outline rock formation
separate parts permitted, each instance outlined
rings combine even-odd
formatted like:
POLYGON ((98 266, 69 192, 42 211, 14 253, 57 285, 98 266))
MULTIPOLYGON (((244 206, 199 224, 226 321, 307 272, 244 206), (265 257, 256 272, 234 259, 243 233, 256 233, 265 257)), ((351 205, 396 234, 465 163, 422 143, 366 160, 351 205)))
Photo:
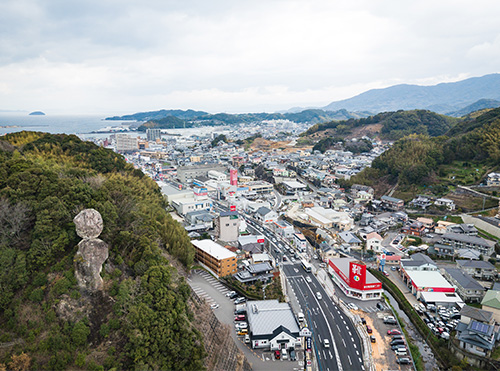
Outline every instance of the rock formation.
POLYGON ((77 235, 83 238, 78 245, 78 250, 74 258, 75 270, 75 275, 80 289, 92 293, 103 289, 103 281, 100 275, 103 264, 108 257, 108 247, 105 242, 97 238, 103 230, 103 223, 102 218, 99 212, 93 209, 85 209, 78 214, 73 220, 75 224, 77 235))

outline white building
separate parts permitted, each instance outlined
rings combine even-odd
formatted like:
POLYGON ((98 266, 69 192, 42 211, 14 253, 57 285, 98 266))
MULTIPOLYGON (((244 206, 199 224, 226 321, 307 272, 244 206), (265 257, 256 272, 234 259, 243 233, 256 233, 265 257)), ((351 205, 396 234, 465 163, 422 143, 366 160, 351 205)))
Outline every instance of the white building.
POLYGON ((376 252, 381 252, 382 250, 382 244, 381 244, 383 239, 378 233, 374 232, 370 233, 366 236, 366 249, 368 250, 372 250, 376 252))

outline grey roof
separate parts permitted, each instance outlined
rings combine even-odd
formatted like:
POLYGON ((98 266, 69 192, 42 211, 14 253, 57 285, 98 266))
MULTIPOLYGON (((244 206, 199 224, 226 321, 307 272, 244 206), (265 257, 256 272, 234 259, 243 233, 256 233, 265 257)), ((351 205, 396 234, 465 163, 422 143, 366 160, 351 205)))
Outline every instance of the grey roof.
POLYGON ((294 336, 298 336, 299 330, 298 324, 289 304, 287 303, 280 303, 276 300, 266 300, 262 301, 247 301, 247 316, 250 329, 253 336, 266 335, 272 335, 275 330, 279 327, 282 326, 290 331, 294 336))
POLYGON ((268 272, 272 270, 273 269, 269 262, 261 262, 263 263, 252 264, 247 267, 247 270, 252 274, 258 274, 268 272))
POLYGON ((398 203, 399 202, 403 200, 400 199, 388 196, 382 196, 381 199, 383 201, 398 203))
POLYGON ((457 264, 461 267, 469 268, 482 269, 486 269, 493 270, 496 268, 490 262, 481 260, 457 260, 457 264))
POLYGON ((411 254, 411 259, 407 260, 407 259, 400 260, 402 261, 400 262, 406 266, 418 266, 426 264, 430 264, 436 266, 436 263, 428 256, 424 254, 420 253, 416 253, 412 255, 411 254))
POLYGON ((486 247, 490 248, 494 247, 495 243, 494 241, 490 241, 479 237, 455 233, 447 233, 443 234, 442 238, 446 238, 451 240, 463 242, 486 247))
POLYGON ((493 313, 488 311, 465 305, 461 310, 459 314, 462 316, 464 316, 477 320, 481 322, 489 323, 493 317, 493 313))
POLYGON ((468 325, 464 323, 459 323, 456 330, 460 333, 457 337, 458 340, 488 350, 492 350, 495 344, 495 340, 496 336, 493 336, 494 328, 492 325, 488 325, 475 321, 471 321, 468 325))
POLYGON ((267 215, 267 214, 272 211, 268 208, 264 206, 261 207, 255 212, 263 216, 267 215))
POLYGON ((342 232, 338 234, 341 237, 344 242, 349 243, 361 243, 361 239, 360 241, 358 237, 351 232, 342 232))
POLYGON ((471 249, 463 248, 465 249, 459 249, 455 251, 457 257, 464 259, 468 259, 466 260, 463 261, 468 261, 471 259, 479 260, 481 254, 479 251, 471 249))
POLYGON ((463 272, 458 268, 446 268, 445 270, 459 285, 465 289, 480 291, 485 291, 486 289, 481 285, 477 281, 467 274, 463 272))

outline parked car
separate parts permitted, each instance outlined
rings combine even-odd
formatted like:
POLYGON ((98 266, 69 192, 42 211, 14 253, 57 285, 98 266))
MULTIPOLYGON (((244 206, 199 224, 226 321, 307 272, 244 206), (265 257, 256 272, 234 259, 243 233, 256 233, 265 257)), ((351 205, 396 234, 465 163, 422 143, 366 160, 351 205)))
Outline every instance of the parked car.
POLYGON ((310 277, 308 276, 307 275, 305 279, 308 283, 312 283, 312 281, 310 277))
POLYGON ((215 303, 211 304, 210 307, 211 309, 215 309, 219 308, 219 304, 215 303))
POLYGON ((356 304, 352 303, 350 303, 348 304, 348 308, 350 308, 352 310, 357 310, 359 309, 356 304))
POLYGON ((396 335, 392 336, 391 342, 393 340, 404 340, 404 339, 402 335, 396 335))
POLYGON ((284 360, 288 359, 288 353, 286 348, 284 349, 282 349, 281 352, 281 359, 284 360))
POLYGON ((243 336, 248 334, 248 329, 241 329, 241 330, 237 332, 238 337, 239 336, 243 336))
POLYGON ((246 316, 244 315, 237 315, 234 320, 235 321, 246 321, 246 316))
POLYGON ((442 334, 441 332, 441 337, 446 340, 448 340, 450 338, 450 334, 447 332, 443 332, 442 334))
POLYGON ((238 330, 243 329, 247 329, 248 327, 248 326, 247 322, 239 322, 235 324, 235 328, 238 330))
POLYGON ((237 293, 234 291, 230 291, 226 293, 225 296, 228 297, 232 297, 230 296, 237 293))
POLYGON ((373 343, 376 343, 376 339, 375 336, 371 335, 370 337, 370 341, 373 343))
POLYGON ((391 346, 391 350, 395 350, 394 351, 398 349, 406 349, 406 346, 403 344, 396 344, 398 345, 393 345, 391 346))
POLYGON ((397 358, 396 362, 399 364, 410 364, 411 362, 409 358, 407 357, 401 357, 397 358))
POLYGON ((239 304, 245 302, 246 302, 246 298, 244 297, 240 297, 236 299, 235 298, 234 304, 239 304))
POLYGON ((361 323, 364 325, 366 325, 366 322, 365 318, 361 318, 361 323))
POLYGON ((404 340, 400 339, 395 339, 391 341, 390 344, 391 346, 396 345, 402 345, 406 344, 404 342, 404 340))
POLYGON ((401 331, 397 329, 392 329, 387 331, 387 335, 401 335, 401 331))
POLYGON ((245 343, 247 343, 247 344, 251 342, 250 336, 251 335, 247 334, 245 336, 245 343))
POLYGON ((280 350, 275 350, 274 352, 274 356, 276 360, 279 360, 281 355, 280 350))
POLYGON ((405 349, 396 349, 395 352, 396 356, 407 356, 408 354, 407 350, 405 349))

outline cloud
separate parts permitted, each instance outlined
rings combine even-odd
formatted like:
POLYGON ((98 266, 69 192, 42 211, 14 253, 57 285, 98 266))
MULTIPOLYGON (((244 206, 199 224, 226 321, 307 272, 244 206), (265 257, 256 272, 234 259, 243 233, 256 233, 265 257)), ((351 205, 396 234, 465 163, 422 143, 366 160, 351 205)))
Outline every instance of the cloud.
POLYGON ((185 1, 79 0, 69 2, 62 0, 5 0, 0 3, 0 98, 2 109, 29 109, 34 106, 46 109, 85 112, 139 110, 182 107, 216 111, 277 110, 297 105, 305 106, 326 104, 334 100, 343 99, 373 87, 384 87, 396 83, 434 83, 498 72, 500 29, 496 16, 500 10, 500 3, 491 0, 478 2, 444 0, 437 3, 429 0, 406 3, 392 0, 347 2, 282 0, 242 2, 215 0, 210 2, 190 0, 185 1))

